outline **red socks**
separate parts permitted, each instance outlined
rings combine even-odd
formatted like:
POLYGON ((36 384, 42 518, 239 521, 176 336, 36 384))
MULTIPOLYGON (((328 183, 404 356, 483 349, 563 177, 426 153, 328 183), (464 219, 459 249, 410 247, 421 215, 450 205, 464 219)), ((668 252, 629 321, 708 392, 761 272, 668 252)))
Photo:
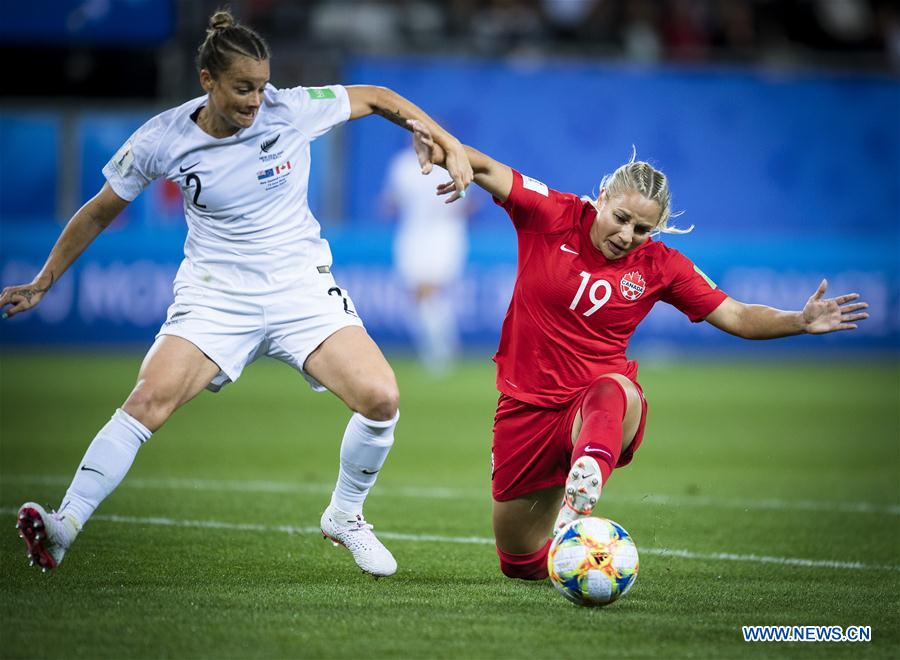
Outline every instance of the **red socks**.
POLYGON ((541 580, 548 577, 547 556, 552 540, 548 540, 546 544, 536 552, 525 554, 515 554, 507 553, 497 548, 497 552, 500 559, 500 569, 506 577, 528 580, 541 580))
MULTIPOLYGON (((610 378, 600 378, 589 387, 581 406, 582 428, 572 451, 572 463, 582 456, 591 456, 598 462, 604 485, 621 457, 623 422, 627 407, 627 400, 624 388, 616 381, 610 378)), ((532 553, 522 554, 507 553, 497 548, 501 570, 507 577, 528 580, 540 580, 548 577, 547 564, 547 554, 552 541, 548 541, 542 548, 532 553)))
POLYGON ((623 421, 626 411, 627 402, 626 393, 620 384, 611 378, 600 378, 590 386, 581 405, 582 421, 582 428, 573 448, 572 463, 582 456, 590 456, 598 462, 602 475, 602 484, 606 482, 618 462, 621 453, 622 443, 623 421))

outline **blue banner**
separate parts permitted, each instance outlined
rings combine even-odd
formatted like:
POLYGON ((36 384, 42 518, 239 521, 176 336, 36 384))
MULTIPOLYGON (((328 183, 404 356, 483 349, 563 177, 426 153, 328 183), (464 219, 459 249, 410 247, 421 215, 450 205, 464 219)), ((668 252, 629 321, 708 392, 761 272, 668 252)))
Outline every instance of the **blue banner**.
MULTIPOLYGON (((872 305, 871 316, 857 331, 816 338, 800 337, 778 343, 782 350, 895 350, 900 336, 900 278, 894 246, 883 244, 868 247, 865 263, 860 265, 854 251, 835 248, 840 243, 832 239, 806 239, 802 246, 757 240, 723 242, 691 235, 666 238, 666 242, 691 257, 727 294, 742 301, 762 303, 785 309, 800 309, 823 277, 829 278, 829 294, 857 291, 872 305)), ((150 343, 162 322, 172 298, 172 281, 182 256, 183 230, 112 231, 100 237, 34 310, 0 323, 0 344, 30 345, 53 344, 96 345, 150 343)), ((339 285, 348 291, 373 338, 387 347, 402 347, 410 344, 411 299, 391 264, 391 231, 368 228, 327 232, 335 258, 334 273, 339 285)), ((516 243, 512 227, 473 232, 468 267, 452 293, 465 345, 482 353, 494 349, 515 279, 516 243)), ((635 350, 671 353, 700 349, 748 351, 747 344, 704 324, 691 324, 679 311, 660 303, 640 327, 633 343, 635 350)), ((41 266, 59 231, 51 227, 17 231, 3 241, 0 251, 0 279, 4 285, 29 282, 41 266)))

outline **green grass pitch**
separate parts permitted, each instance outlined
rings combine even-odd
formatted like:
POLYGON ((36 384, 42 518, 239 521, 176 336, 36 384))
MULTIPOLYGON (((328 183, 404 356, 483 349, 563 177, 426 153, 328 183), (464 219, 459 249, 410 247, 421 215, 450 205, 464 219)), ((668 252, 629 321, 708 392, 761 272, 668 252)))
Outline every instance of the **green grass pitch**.
POLYGON ((99 509, 57 572, 45 575, 28 567, 14 528, 14 510, 28 498, 56 507, 89 441, 130 389, 140 360, 136 355, 29 354, 0 356, 0 572, 0 656, 30 658, 476 657, 480 658, 609 657, 899 657, 900 651, 900 430, 897 363, 694 363, 643 365, 640 376, 651 406, 645 442, 632 465, 613 474, 597 510, 630 530, 642 555, 640 573, 632 593, 606 609, 582 609, 569 604, 547 584, 512 581, 501 576, 491 540, 489 491, 490 431, 496 396, 490 362, 467 362, 448 380, 432 381, 410 361, 394 360, 402 395, 402 416, 393 452, 367 504, 366 514, 400 562, 397 576, 377 581, 355 569, 348 552, 325 542, 315 530, 335 477, 339 441, 349 413, 332 395, 312 393, 293 370, 272 361, 259 362, 219 395, 204 393, 175 416, 141 451, 122 487, 99 509), (871 643, 744 643, 742 624, 873 626, 871 643))

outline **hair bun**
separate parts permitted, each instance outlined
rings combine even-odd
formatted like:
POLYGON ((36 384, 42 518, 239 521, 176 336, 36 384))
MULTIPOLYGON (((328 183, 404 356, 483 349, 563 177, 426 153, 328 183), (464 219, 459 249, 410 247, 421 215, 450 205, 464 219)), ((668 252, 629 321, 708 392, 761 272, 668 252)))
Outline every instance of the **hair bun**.
POLYGON ((209 29, 212 31, 224 30, 235 26, 235 22, 234 18, 230 12, 225 10, 219 10, 212 15, 209 22, 209 29))

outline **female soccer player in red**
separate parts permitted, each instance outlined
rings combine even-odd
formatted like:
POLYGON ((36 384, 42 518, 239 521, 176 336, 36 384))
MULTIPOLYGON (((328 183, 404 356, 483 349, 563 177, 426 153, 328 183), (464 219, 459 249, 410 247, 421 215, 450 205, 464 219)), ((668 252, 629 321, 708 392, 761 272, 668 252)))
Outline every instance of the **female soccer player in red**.
MULTIPOLYGON (((824 279, 801 311, 786 311, 739 302, 726 295, 681 253, 650 237, 656 233, 684 233, 669 226, 670 196, 667 178, 647 163, 631 160, 603 179, 597 200, 559 192, 467 146, 475 183, 493 195, 511 218, 518 236, 518 272, 496 355, 499 400, 494 425, 492 461, 493 526, 502 573, 510 577, 535 580, 547 577, 548 536, 571 520, 590 515, 612 470, 630 463, 642 440, 648 407, 637 379, 637 363, 625 357, 628 342, 638 325, 660 299, 676 307, 696 323, 703 320, 728 333, 751 340, 856 329, 855 322, 868 317, 856 293, 825 299, 827 283, 824 279)), ((422 162, 443 163, 443 154, 423 125, 413 122, 415 147, 422 162)), ((438 187, 438 195, 453 192, 452 182, 438 187)))

